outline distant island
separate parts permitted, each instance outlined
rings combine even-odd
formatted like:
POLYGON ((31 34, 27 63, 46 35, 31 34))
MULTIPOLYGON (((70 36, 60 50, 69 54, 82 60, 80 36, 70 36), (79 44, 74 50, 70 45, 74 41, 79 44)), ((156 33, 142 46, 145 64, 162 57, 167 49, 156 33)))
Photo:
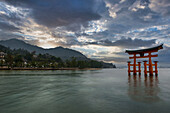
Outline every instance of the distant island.
POLYGON ((1 70, 5 69, 22 70, 51 70, 55 69, 68 70, 87 69, 92 68, 116 68, 116 66, 111 63, 105 63, 100 61, 92 60, 88 58, 84 55, 81 53, 77 51, 65 48, 60 47, 51 49, 45 49, 35 46, 29 44, 17 39, 10 39, 12 40, 0 41, 0 68, 1 70), (57 57, 57 53, 59 54, 57 57), (49 54, 52 53, 54 54, 49 54))

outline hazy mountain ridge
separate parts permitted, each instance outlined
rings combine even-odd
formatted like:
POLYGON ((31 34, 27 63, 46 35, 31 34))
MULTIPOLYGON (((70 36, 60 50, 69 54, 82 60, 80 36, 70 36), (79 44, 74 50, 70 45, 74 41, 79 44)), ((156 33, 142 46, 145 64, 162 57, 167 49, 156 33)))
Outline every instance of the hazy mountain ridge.
MULTIPOLYGON (((78 60, 90 60, 90 59, 86 57, 86 56, 79 52, 75 50, 70 49, 61 47, 62 46, 58 47, 49 49, 45 49, 34 45, 29 44, 21 40, 17 39, 11 39, 9 40, 4 40, 0 41, 0 45, 2 45, 6 47, 9 47, 11 49, 24 49, 30 52, 36 51, 36 54, 45 54, 47 53, 56 57, 60 57, 63 60, 72 59, 70 58, 74 57, 78 60)), ((105 62, 102 63, 104 68, 112 68, 116 66, 111 63, 103 63, 105 62)))
POLYGON ((33 45, 27 43, 21 40, 15 39, 9 39, 11 40, 6 40, 0 41, 0 44, 6 47, 8 47, 12 49, 21 49, 19 48, 27 50, 30 52, 36 51, 37 54, 41 53, 42 54, 48 53, 48 54, 58 57, 62 58, 64 60, 69 59, 73 57, 75 57, 80 60, 87 60, 87 57, 81 53, 77 51, 71 49, 60 47, 53 48, 49 49, 44 49, 40 47, 33 45))

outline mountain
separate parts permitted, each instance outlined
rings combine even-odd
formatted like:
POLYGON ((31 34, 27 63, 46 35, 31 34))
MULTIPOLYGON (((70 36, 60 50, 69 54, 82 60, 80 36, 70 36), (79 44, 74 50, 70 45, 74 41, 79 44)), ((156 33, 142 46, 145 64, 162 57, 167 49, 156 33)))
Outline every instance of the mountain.
POLYGON ((9 47, 11 49, 24 49, 30 52, 36 51, 36 54, 41 54, 39 53, 43 54, 47 53, 54 56, 59 57, 64 60, 69 59, 73 57, 75 57, 79 60, 87 60, 88 58, 86 56, 79 52, 71 49, 60 47, 58 47, 50 49, 44 49, 40 47, 29 44, 24 42, 24 41, 16 39, 9 39, 11 40, 6 40, 0 41, 0 45, 2 45, 6 47, 9 47))
MULTIPOLYGON (((2 45, 6 47, 9 47, 11 49, 24 49, 30 52, 36 51, 36 54, 45 54, 47 53, 56 57, 60 57, 63 60, 72 59, 70 58, 74 57, 78 60, 92 60, 86 57, 86 56, 79 52, 71 49, 60 47, 53 48, 49 49, 44 49, 40 47, 33 45, 27 43, 21 40, 15 39, 11 39, 9 40, 4 40, 0 41, 0 45, 2 45)), ((114 67, 116 66, 111 63, 106 63, 102 62, 103 67, 106 68, 116 68, 114 67)))

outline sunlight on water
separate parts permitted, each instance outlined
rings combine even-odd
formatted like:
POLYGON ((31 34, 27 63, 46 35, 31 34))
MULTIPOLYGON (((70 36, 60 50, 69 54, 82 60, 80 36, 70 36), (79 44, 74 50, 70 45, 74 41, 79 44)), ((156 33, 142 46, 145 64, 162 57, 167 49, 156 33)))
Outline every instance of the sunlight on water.
POLYGON ((103 69, 105 70, 87 71, 0 71, 0 113, 170 113, 169 105, 170 106, 170 81, 169 77, 170 73, 170 69, 160 69, 158 77, 140 76, 128 76, 126 69, 103 69))

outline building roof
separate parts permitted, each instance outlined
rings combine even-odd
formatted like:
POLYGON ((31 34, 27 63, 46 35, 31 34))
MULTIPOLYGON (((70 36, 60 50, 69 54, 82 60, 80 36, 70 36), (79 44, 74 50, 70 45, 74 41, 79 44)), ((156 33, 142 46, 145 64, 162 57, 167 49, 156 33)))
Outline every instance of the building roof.
POLYGON ((132 54, 136 53, 137 54, 146 53, 151 51, 155 51, 155 52, 161 49, 163 49, 163 44, 160 45, 155 47, 145 49, 133 50, 126 50, 125 53, 132 54))

